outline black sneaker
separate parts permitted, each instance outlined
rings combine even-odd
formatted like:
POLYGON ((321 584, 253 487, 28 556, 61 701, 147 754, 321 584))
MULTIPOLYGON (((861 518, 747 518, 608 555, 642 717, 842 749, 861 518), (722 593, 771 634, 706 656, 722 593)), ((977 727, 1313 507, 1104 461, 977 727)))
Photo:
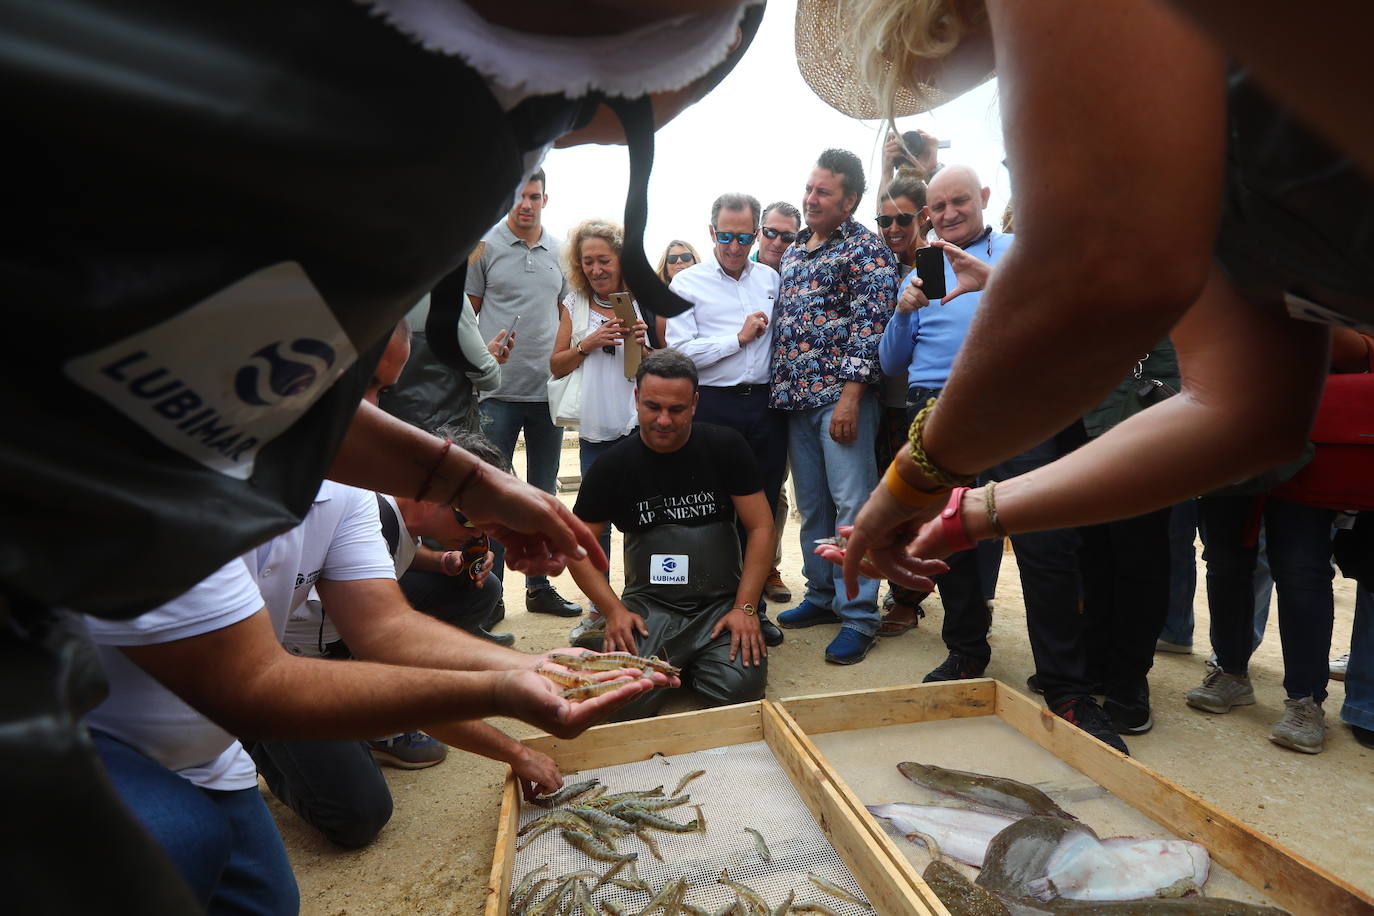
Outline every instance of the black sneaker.
POLYGON ((779 627, 769 620, 765 611, 760 611, 757 616, 762 636, 766 646, 770 647, 776 647, 782 644, 785 636, 779 627))
POLYGON ((1152 728, 1153 723, 1152 719, 1148 683, 1142 679, 1138 686, 1107 694, 1103 704, 1103 710, 1119 734, 1144 734, 1152 728))
POLYGON ((1046 692, 1040 682, 1038 674, 1033 674, 1027 678, 1026 685, 1028 689, 1037 694, 1042 695, 1046 692))
POLYGON ((1354 725, 1350 725, 1351 730, 1358 743, 1367 748, 1374 748, 1374 730, 1368 729, 1354 725))
POLYGON ((542 614, 548 614, 560 617, 580 617, 582 613, 581 606, 565 599, 551 586, 526 593, 526 610, 531 613, 542 614))
POLYGON ((945 661, 930 672, 923 679, 923 683, 968 679, 982 677, 987 663, 980 662, 956 652, 950 652, 945 661))
POLYGON ((1053 710, 1055 714, 1111 747, 1129 756, 1129 751, 1123 740, 1118 736, 1106 714, 1093 698, 1089 696, 1070 697, 1058 703, 1053 710))

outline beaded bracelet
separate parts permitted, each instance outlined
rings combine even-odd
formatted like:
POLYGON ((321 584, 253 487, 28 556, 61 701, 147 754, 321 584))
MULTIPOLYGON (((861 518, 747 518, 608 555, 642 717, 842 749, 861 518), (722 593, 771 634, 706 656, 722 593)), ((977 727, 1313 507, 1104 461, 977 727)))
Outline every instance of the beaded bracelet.
POLYGON ((990 480, 984 487, 986 514, 991 527, 998 537, 1003 538, 1008 537, 1008 533, 1000 522, 995 500, 995 487, 998 481, 990 480))
POLYGON ((437 459, 429 469, 428 472, 415 497, 415 501, 421 501, 433 482, 436 475, 443 462, 453 445, 453 439, 446 439, 437 459))
POLYGON ((909 428, 909 453, 912 460, 929 480, 939 485, 944 491, 961 486, 965 486, 974 482, 976 475, 956 475, 939 468, 926 453, 922 444, 922 436, 926 420, 936 404, 936 399, 931 398, 917 414, 909 428))

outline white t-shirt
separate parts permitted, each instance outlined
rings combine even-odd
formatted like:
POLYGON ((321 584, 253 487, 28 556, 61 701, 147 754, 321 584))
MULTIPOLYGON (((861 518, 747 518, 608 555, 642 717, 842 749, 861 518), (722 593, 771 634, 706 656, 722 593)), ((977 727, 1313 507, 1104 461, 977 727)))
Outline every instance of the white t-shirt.
POLYGON ((291 611, 306 599, 317 579, 341 581, 395 577, 393 563, 382 537, 374 494, 325 480, 304 523, 232 561, 177 599, 132 620, 118 621, 84 618, 110 680, 110 696, 88 715, 88 725, 128 743, 200 787, 219 790, 237 790, 256 786, 256 770, 250 757, 235 738, 195 710, 137 666, 116 647, 162 644, 212 632, 247 619, 265 606, 279 639, 291 611))
POLYGON ((779 274, 768 265, 747 261, 739 279, 731 278, 713 256, 681 272, 671 281, 671 290, 693 304, 693 308, 667 320, 666 343, 692 359, 698 369, 700 386, 727 387, 745 384, 766 385, 771 379, 771 359, 773 336, 773 311, 780 283, 779 274), (764 334, 741 347, 737 337, 746 317, 762 311, 769 321, 764 334))

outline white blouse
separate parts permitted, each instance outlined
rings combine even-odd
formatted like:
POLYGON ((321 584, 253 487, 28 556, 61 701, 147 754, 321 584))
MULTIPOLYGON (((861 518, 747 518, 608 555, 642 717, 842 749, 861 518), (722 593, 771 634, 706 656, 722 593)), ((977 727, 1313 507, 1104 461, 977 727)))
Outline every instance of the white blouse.
MULTIPOLYGON (((589 350, 578 371, 583 372, 579 438, 592 442, 613 441, 633 431, 638 425, 634 401, 634 381, 624 376, 624 347, 615 347, 615 354, 607 354, 598 347, 589 350)), ((574 347, 609 319, 589 307, 587 325, 581 329, 573 329, 572 340, 574 347)), ((573 296, 568 296, 562 307, 568 310, 573 296)), ((637 302, 634 313, 642 319, 637 302)))

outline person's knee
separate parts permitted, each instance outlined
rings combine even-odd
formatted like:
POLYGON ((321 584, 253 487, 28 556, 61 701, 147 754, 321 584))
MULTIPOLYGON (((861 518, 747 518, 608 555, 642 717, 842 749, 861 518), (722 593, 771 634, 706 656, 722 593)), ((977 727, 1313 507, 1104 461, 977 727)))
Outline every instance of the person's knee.
POLYGON ((353 800, 348 809, 326 823, 317 824, 323 834, 333 843, 346 849, 357 849, 368 845, 374 840, 389 821, 394 811, 393 801, 388 791, 365 793, 353 800))

